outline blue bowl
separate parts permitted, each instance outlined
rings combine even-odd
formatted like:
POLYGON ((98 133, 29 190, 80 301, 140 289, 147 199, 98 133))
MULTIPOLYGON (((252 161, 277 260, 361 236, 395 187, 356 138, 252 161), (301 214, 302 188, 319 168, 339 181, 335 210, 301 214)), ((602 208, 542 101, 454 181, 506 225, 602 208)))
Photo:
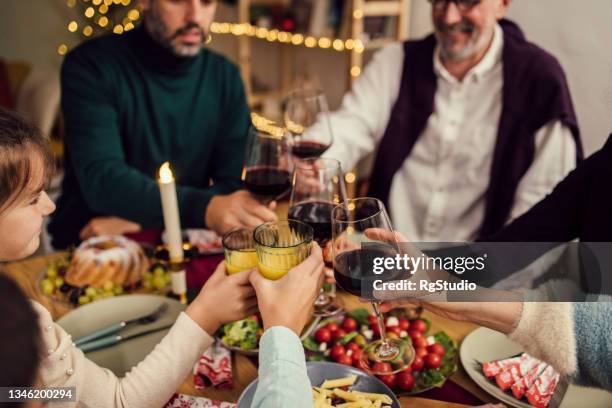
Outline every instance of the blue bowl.
MULTIPOLYGON (((327 379, 333 379, 345 377, 351 375, 356 375, 357 379, 356 384, 349 389, 359 391, 386 394, 392 399, 392 408, 401 408, 399 401, 390 388, 388 387, 377 378, 369 375, 363 371, 353 367, 345 365, 329 362, 307 362, 307 373, 312 385, 319 386, 327 379)), ((237 405, 238 408, 250 408, 254 396, 257 388, 258 380, 256 379, 248 385, 239 398, 237 405)))

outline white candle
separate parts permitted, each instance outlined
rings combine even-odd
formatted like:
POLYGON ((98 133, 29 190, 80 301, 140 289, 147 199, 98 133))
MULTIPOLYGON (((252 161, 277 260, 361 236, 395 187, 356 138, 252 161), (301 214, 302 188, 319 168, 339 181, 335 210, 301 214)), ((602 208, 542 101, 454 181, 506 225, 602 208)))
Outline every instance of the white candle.
POLYGON ((182 238, 175 183, 173 175, 168 162, 166 162, 159 168, 159 184, 166 235, 166 239, 169 252, 169 262, 176 263, 182 262, 184 256, 182 246, 182 238))

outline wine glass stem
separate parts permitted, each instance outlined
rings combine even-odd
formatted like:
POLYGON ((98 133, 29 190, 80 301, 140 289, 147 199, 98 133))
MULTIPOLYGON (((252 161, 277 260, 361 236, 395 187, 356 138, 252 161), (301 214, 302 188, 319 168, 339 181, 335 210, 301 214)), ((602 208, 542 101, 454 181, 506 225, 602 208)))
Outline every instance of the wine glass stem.
POLYGON ((381 339, 381 345, 377 348, 376 353, 379 357, 384 358, 388 357, 392 355, 396 352, 395 348, 389 343, 387 337, 384 323, 383 316, 380 310, 380 303, 377 301, 372 301, 372 306, 376 316, 381 339))
POLYGON ((331 298, 330 297, 325 291, 322 287, 319 292, 319 294, 315 301, 315 306, 322 307, 327 305, 331 302, 331 298))

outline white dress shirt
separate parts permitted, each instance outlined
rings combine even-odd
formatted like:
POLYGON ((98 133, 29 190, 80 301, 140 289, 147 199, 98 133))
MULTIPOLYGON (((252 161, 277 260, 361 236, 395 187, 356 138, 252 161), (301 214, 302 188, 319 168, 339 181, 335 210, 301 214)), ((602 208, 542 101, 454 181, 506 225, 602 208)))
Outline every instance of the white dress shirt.
MULTIPOLYGON (((492 43, 482 60, 460 82, 447 71, 440 60, 438 48, 434 53, 434 69, 437 79, 434 109, 423 132, 415 144, 410 154, 392 180, 389 199, 389 210, 395 228, 415 242, 442 242, 471 241, 477 237, 485 213, 485 194, 489 184, 492 159, 502 107, 503 73, 502 55, 504 38, 502 28, 497 25, 492 43)), ((375 149, 383 136, 394 105, 398 97, 403 70, 404 55, 403 44, 395 42, 379 51, 344 98, 341 108, 330 115, 334 142, 324 156, 340 159, 344 169, 351 169, 363 157, 375 149)), ((570 129, 557 120, 544 126, 536 132, 534 161, 518 186, 509 221, 523 213, 546 195, 576 164, 576 149, 570 129)))

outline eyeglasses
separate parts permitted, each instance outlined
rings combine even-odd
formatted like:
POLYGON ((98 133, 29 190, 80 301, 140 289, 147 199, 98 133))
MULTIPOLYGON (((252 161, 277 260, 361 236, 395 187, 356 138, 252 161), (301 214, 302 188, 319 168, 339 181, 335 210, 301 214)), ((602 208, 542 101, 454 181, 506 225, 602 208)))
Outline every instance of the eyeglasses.
POLYGON ((432 5, 435 11, 442 11, 446 10, 449 3, 452 2, 458 7, 459 12, 464 13, 469 11, 475 6, 481 3, 481 0, 428 0, 432 5))

